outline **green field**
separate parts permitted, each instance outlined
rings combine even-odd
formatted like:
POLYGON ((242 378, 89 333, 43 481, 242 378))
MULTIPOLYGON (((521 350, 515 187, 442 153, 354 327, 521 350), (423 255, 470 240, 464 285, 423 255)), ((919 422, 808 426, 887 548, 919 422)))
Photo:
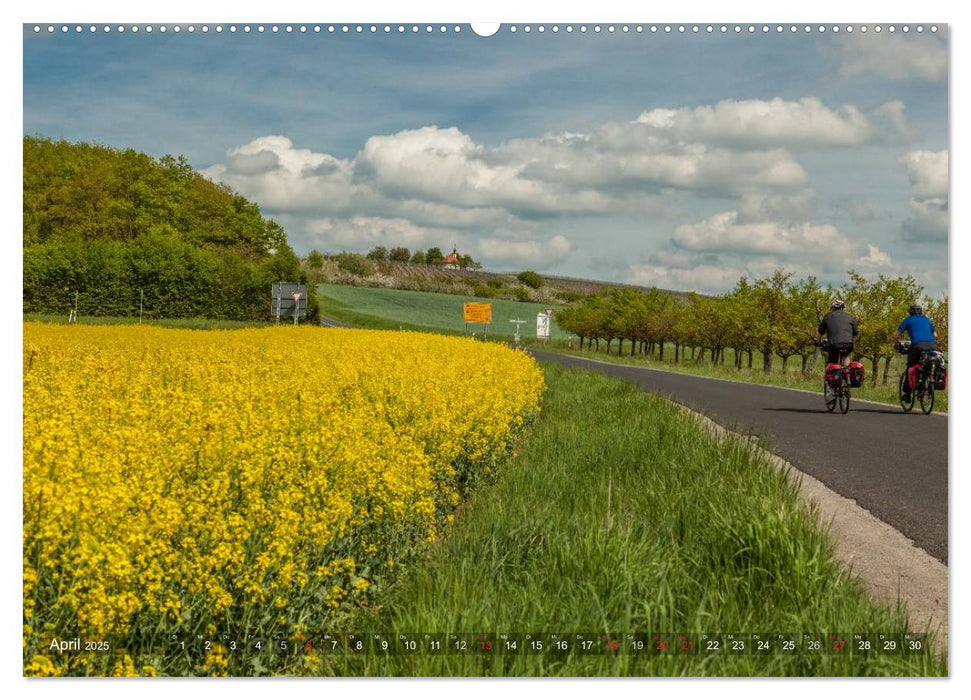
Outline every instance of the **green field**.
MULTIPOLYGON (((462 510, 449 537, 407 568, 367 613, 362 611, 352 628, 396 640, 399 634, 477 632, 500 646, 498 634, 551 633, 621 636, 625 632, 691 633, 697 643, 701 633, 812 633, 883 633, 899 637, 909 630, 903 614, 873 605, 856 580, 834 560, 830 541, 798 499, 794 487, 747 439, 714 439, 668 401, 599 374, 543 364, 549 388, 542 415, 494 484, 476 493, 462 510)), ((345 655, 325 655, 318 673, 341 675, 463 676, 472 675, 555 676, 667 675, 739 676, 872 675, 946 675, 946 657, 937 660, 929 648, 915 655, 834 653, 830 651, 757 654, 643 654, 591 655, 555 652, 546 636, 544 653, 345 655)))
MULTIPOLYGON (((510 339, 514 337, 516 325, 509 321, 517 318, 526 321, 521 330, 523 338, 535 338, 537 314, 544 312, 546 308, 559 308, 553 304, 543 304, 483 298, 439 293, 326 284, 319 284, 317 290, 321 315, 368 328, 395 328, 399 326, 407 329, 448 333, 466 333, 466 326, 463 320, 463 302, 487 302, 492 304, 492 321, 487 330, 488 337, 510 339)), ((554 323, 551 328, 552 340, 566 340, 569 336, 554 323)), ((484 328, 481 324, 471 324, 467 333, 482 337, 484 328)))

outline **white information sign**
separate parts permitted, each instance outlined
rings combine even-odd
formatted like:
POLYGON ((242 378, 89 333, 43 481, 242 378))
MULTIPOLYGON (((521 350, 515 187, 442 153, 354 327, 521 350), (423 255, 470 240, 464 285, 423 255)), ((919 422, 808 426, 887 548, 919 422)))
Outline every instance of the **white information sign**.
POLYGON ((537 316, 537 338, 542 339, 550 339, 550 325, 551 317, 545 313, 539 313, 537 316))

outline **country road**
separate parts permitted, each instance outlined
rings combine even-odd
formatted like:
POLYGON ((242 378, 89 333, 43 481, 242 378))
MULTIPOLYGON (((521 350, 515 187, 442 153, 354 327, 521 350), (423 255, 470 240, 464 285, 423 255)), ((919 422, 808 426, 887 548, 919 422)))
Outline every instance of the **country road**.
POLYGON ((947 565, 948 555, 948 418, 939 414, 903 413, 900 407, 855 401, 846 415, 826 412, 821 395, 768 386, 747 384, 608 363, 534 350, 530 353, 540 361, 554 361, 570 367, 585 368, 630 381, 706 415, 719 424, 734 431, 765 436, 769 450, 791 463, 795 468, 818 479, 835 492, 854 500, 877 518, 897 529, 930 555, 947 565))

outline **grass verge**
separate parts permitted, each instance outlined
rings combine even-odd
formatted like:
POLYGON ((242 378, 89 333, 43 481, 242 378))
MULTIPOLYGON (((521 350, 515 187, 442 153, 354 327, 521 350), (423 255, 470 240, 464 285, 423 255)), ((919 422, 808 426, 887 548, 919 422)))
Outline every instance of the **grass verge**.
POLYGON ((696 675, 701 676, 877 676, 946 675, 947 659, 934 657, 929 640, 919 655, 839 653, 828 651, 828 634, 886 634, 899 640, 908 629, 903 613, 876 606, 835 561, 829 540, 816 526, 815 515, 799 504, 793 485, 744 439, 716 440, 669 402, 602 375, 544 364, 548 388, 543 413, 517 455, 490 487, 474 495, 449 536, 412 567, 387 591, 379 609, 360 613, 355 627, 396 642, 400 635, 463 633, 474 645, 476 632, 499 644, 498 633, 621 635, 626 632, 702 634, 814 634, 825 640, 820 651, 729 654, 657 655, 632 653, 592 656, 579 653, 458 654, 400 653, 389 656, 324 655, 316 672, 325 675, 468 676, 493 675, 534 676, 696 675))

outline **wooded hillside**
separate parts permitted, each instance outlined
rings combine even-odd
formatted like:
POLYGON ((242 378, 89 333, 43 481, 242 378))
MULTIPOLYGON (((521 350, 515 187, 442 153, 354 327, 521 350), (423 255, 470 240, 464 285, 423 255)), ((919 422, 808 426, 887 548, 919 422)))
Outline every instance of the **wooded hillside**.
MULTIPOLYGON (((24 312, 66 313, 78 296, 78 314, 94 316, 136 315, 140 307, 148 318, 196 316, 245 320, 268 318, 270 285, 277 281, 302 282, 308 281, 279 224, 263 217, 256 204, 197 173, 184 157, 163 156, 160 160, 131 149, 120 150, 104 146, 25 136, 23 178, 24 312)), ((311 318, 316 317, 316 302, 311 290, 308 309, 311 318)))

